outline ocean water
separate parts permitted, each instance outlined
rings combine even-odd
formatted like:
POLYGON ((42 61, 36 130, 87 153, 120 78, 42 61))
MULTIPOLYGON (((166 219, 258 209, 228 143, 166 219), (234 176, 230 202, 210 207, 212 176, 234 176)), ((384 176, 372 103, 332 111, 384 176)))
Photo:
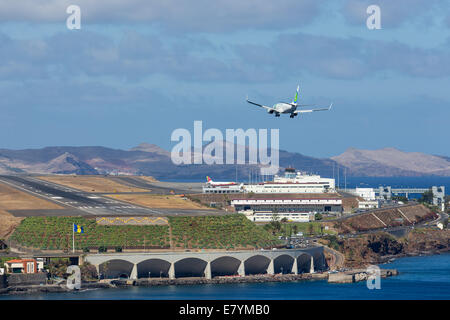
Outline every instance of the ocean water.
MULTIPOLYGON (((360 188, 377 188, 380 186, 390 186, 394 188, 428 188, 432 186, 444 186, 446 195, 450 195, 450 177, 431 176, 425 177, 349 177, 345 178, 342 174, 339 178, 335 175, 336 185, 342 188, 340 189, 362 187, 360 188)), ((172 179, 170 180, 163 180, 170 182, 203 182, 202 180, 196 179, 186 180, 172 179)), ((226 179, 222 179, 220 180, 227 181, 226 179)), ((246 179, 244 182, 248 182, 246 179)))
MULTIPOLYGON (((342 175, 339 180, 339 185, 341 189, 348 188, 354 188, 358 187, 365 188, 377 188, 380 186, 390 186, 393 188, 428 188, 432 186, 445 186, 445 192, 448 196, 450 193, 450 177, 440 177, 436 176, 424 177, 347 177, 346 181, 342 175)), ((336 186, 338 183, 337 176, 336 178, 336 186)))
MULTIPOLYGON (((441 299, 450 300, 450 254, 402 258, 380 266, 382 268, 394 268, 399 270, 400 275, 391 278, 381 279, 381 290, 369 290, 364 282, 349 284, 330 284, 325 281, 303 281, 287 283, 279 283, 203 285, 147 287, 137 287, 114 289, 100 289, 69 293, 54 293, 10 296, 6 295, 0 295, 0 300, 30 299, 35 300, 79 300, 159 300, 184 299, 203 300, 216 299, 221 300, 248 299, 263 300, 267 299, 282 300, 328 300, 332 299, 345 300, 357 300, 361 299, 370 300, 384 299, 391 300, 399 299, 414 300, 420 299, 429 300, 441 299)), ((446 187, 446 194, 450 194, 450 177, 347 177, 346 182, 347 188, 364 187, 377 187, 381 185, 389 185, 395 188, 405 187, 414 188, 426 188, 434 185, 446 187)), ((344 178, 340 176, 340 187, 344 188, 344 178)))
POLYGON ((59 293, 11 296, 0 296, 0 299, 23 299, 46 300, 58 299, 62 300, 77 299, 100 300, 160 300, 182 299, 205 300, 215 299, 222 300, 248 299, 265 300, 328 300, 335 299, 342 300, 346 299, 353 300, 374 300, 381 299, 394 300, 398 299, 415 300, 422 299, 427 300, 450 299, 450 254, 401 258, 387 264, 380 265, 381 268, 395 268, 401 273, 397 276, 381 279, 381 288, 369 290, 364 282, 349 284, 330 284, 322 280, 281 283, 199 285, 148 287, 136 287, 120 289, 100 289, 69 293, 59 293))

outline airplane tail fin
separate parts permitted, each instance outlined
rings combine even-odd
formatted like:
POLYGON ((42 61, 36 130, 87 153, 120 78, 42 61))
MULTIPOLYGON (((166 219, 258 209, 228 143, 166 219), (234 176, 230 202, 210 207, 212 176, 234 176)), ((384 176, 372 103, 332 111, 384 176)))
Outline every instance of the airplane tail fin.
POLYGON ((298 85, 295 96, 293 102, 295 105, 297 103, 298 99, 299 89, 299 85, 298 85))
POLYGON ((207 182, 212 182, 212 179, 208 176, 206 176, 207 182))

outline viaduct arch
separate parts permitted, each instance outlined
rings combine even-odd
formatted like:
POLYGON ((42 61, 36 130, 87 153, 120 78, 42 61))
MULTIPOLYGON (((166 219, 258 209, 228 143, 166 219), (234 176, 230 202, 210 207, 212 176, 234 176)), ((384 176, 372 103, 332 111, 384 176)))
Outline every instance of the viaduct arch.
POLYGON ((222 276, 262 274, 289 273, 295 274, 312 272, 326 269, 326 264, 322 246, 301 249, 271 250, 199 252, 175 252, 153 253, 109 253, 87 254, 83 259, 96 267, 102 278, 110 278, 127 277, 131 279, 162 277, 173 279, 183 277, 205 277, 209 279, 218 276, 222 276))

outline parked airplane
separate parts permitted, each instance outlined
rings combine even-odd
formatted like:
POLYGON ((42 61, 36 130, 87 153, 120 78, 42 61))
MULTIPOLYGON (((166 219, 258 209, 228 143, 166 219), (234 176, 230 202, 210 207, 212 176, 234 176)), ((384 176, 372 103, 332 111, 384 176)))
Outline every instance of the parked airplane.
POLYGON ((246 99, 248 103, 261 107, 266 109, 269 114, 275 114, 276 117, 279 117, 282 113, 286 114, 290 114, 290 118, 294 118, 296 116, 300 113, 305 113, 319 111, 326 111, 331 109, 332 103, 330 104, 328 108, 305 109, 301 110, 297 110, 298 107, 312 106, 314 105, 303 105, 297 103, 298 99, 299 89, 298 85, 294 99, 291 103, 285 102, 281 102, 277 103, 270 107, 256 103, 246 99))
POLYGON ((221 186, 232 185, 236 185, 236 183, 234 182, 216 182, 212 180, 209 176, 205 177, 207 178, 207 184, 208 184, 212 186, 221 186))

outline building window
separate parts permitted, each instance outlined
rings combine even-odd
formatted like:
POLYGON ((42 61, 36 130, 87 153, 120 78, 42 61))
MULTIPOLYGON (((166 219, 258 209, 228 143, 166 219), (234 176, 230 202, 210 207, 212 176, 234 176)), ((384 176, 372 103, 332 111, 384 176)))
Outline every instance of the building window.
POLYGON ((34 273, 34 262, 28 262, 27 265, 27 273, 34 273))

